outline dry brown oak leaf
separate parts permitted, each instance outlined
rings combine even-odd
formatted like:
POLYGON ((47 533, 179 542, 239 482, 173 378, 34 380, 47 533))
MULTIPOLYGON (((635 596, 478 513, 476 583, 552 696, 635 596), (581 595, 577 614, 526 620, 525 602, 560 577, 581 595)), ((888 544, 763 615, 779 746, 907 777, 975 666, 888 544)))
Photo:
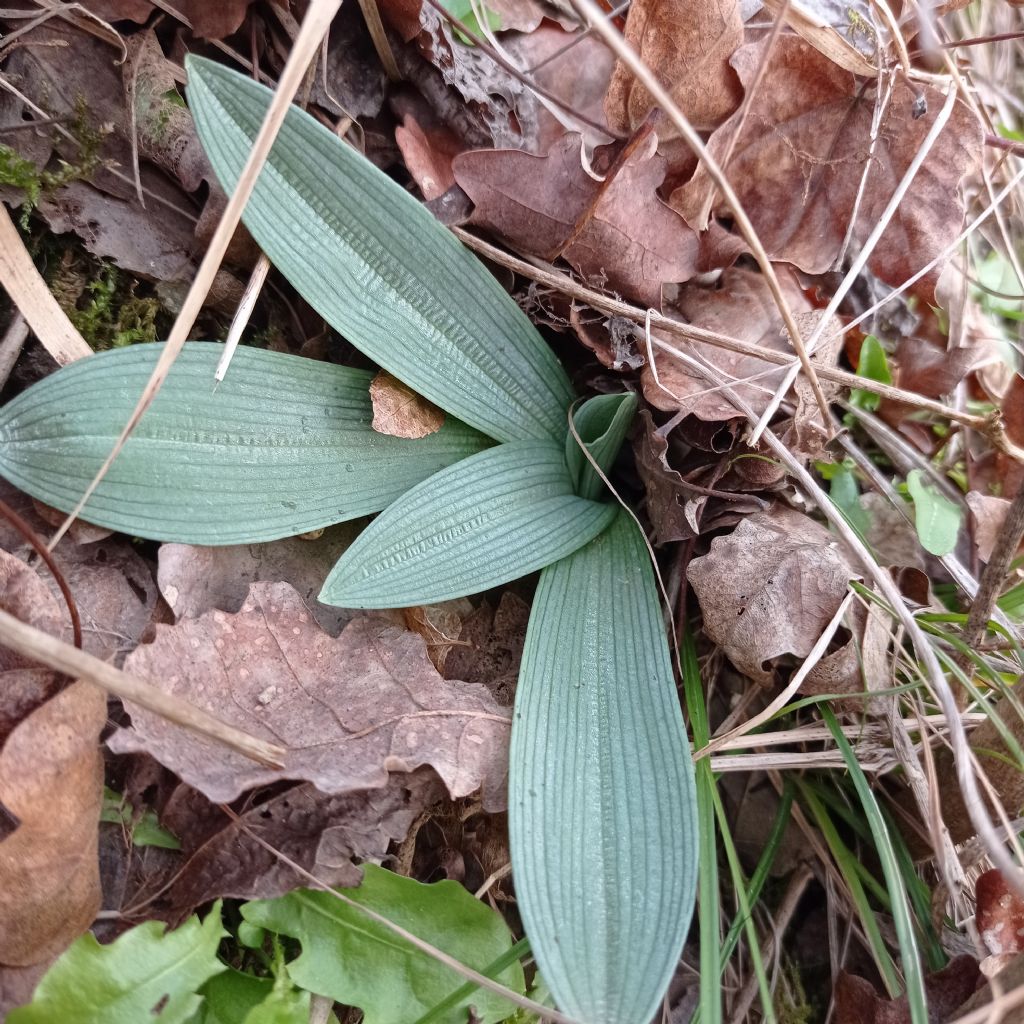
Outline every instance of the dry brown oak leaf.
POLYGON ((709 553, 691 561, 686 572, 703 612, 704 631, 711 640, 719 645, 736 668, 757 682, 768 686, 773 680, 770 662, 781 655, 807 656, 846 595, 850 579, 857 578, 834 539, 824 527, 800 512, 779 506, 768 512, 758 513, 743 520, 731 534, 713 539, 709 553))
POLYGON ((354 862, 379 861, 387 855, 390 842, 404 840, 412 823, 426 808, 443 797, 443 788, 433 772, 426 768, 412 774, 392 776, 387 787, 327 797, 306 782, 239 811, 238 818, 230 817, 188 786, 178 786, 160 816, 161 824, 181 839, 184 862, 160 902, 177 918, 186 916, 198 906, 217 898, 268 899, 309 884, 309 879, 289 864, 313 874, 324 885, 350 887, 359 885, 363 874, 354 862))
MULTIPOLYGON (((873 88, 827 59, 809 44, 794 36, 777 38, 765 76, 758 85, 725 171, 771 259, 792 263, 809 274, 829 271, 840 256, 864 173, 868 173, 852 238, 857 245, 865 242, 925 138, 944 101, 943 93, 924 85, 913 88, 899 75, 882 118, 874 153, 870 151, 875 98, 873 88), (914 119, 917 92, 926 99, 927 113, 914 119)), ((982 135, 973 113, 959 101, 869 259, 868 267, 886 283, 897 286, 937 256, 960 232, 965 211, 957 192, 960 181, 981 157, 982 135)), ((696 228, 712 182, 701 168, 689 183, 672 193, 671 204, 696 228)), ((731 61, 745 87, 749 89, 765 55, 767 41, 741 46, 731 61)), ((707 145, 714 158, 724 160, 739 118, 735 114, 713 134, 707 145)), ((920 280, 914 291, 931 301, 941 265, 920 280)))
POLYGON ((106 696, 100 689, 81 681, 75 682, 34 711, 13 730, 0 753, 0 804, 19 825, 0 844, 0 963, 23 967, 49 958, 61 952, 90 925, 100 905, 98 837, 103 780, 99 734, 106 721, 106 696))
POLYGON ((549 259, 562 255, 583 277, 646 305, 661 308, 661 285, 685 282, 701 270, 701 244, 695 232, 656 195, 666 175, 667 162, 657 154, 658 136, 650 130, 630 141, 600 182, 583 169, 581 135, 569 133, 555 142, 543 158, 512 150, 477 150, 458 155, 452 164, 457 182, 476 204, 470 222, 492 230, 518 249, 549 259))
MULTIPOLYGON (((745 38, 738 0, 634 0, 630 7, 624 36, 695 128, 702 131, 715 128, 738 107, 742 92, 736 74, 729 64, 729 59, 745 38)), ((637 81, 632 72, 620 60, 615 66, 605 101, 605 112, 609 126, 613 131, 628 133, 638 129, 655 105, 647 89, 637 81)), ((658 127, 663 138, 673 137, 678 133, 663 120, 658 127)))
POLYGON ((480 685, 444 680, 429 661, 423 639, 376 616, 363 615, 350 622, 337 639, 322 631, 294 588, 284 583, 255 583, 240 611, 233 615, 218 611, 171 626, 159 626, 155 642, 136 649, 126 662, 126 669, 253 735, 282 745, 287 752, 283 769, 266 768, 131 704, 132 727, 117 731, 107 743, 116 753, 146 752, 215 802, 229 802, 246 790, 287 779, 309 781, 324 793, 337 794, 386 786, 391 771, 408 772, 426 764, 434 768, 454 798, 480 789, 487 809, 501 809, 504 805, 510 714, 480 685))

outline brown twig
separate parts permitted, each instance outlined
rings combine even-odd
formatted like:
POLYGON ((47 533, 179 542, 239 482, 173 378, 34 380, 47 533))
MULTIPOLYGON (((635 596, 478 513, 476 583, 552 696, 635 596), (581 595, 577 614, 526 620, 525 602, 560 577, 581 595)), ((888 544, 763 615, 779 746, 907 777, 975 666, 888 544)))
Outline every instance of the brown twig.
POLYGON ((978 591, 973 601, 962 636, 967 651, 958 653, 956 663, 965 671, 970 661, 969 652, 977 647, 982 638, 991 617, 1011 563, 1024 537, 1024 487, 1021 487, 1012 501, 1000 530, 990 558, 980 579, 978 591))
MULTIPOLYGON (((670 318, 657 312, 643 309, 580 284, 565 274, 545 270, 516 257, 460 228, 453 228, 453 233, 470 248, 525 277, 587 304, 602 312, 641 324, 649 321, 652 326, 672 336, 757 358, 776 365, 792 365, 792 356, 670 318)), ((986 416, 968 413, 909 391, 881 383, 838 368, 822 366, 817 368, 818 377, 851 388, 858 388, 962 424, 985 435, 997 449, 1017 461, 1024 461, 1024 453, 1008 439, 999 412, 986 416)), ((686 362, 672 346, 652 336, 652 344, 667 357, 675 361, 686 362)))
POLYGON ((27 522, 4 501, 0 498, 0 514, 20 533, 46 565, 62 593, 69 612, 72 628, 74 647, 82 649, 82 630, 79 612, 69 585, 43 540, 27 522))

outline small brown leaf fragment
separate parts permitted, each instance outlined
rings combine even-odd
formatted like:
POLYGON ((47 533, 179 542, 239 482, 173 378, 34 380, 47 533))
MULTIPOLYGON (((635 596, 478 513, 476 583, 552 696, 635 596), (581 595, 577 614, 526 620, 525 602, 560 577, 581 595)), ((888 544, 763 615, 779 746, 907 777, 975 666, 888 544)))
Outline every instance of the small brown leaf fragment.
MULTIPOLYGON (((673 310, 680 318, 709 330, 780 352, 793 353, 778 311, 762 275, 746 268, 733 268, 724 272, 716 289, 691 284, 681 289, 673 310)), ((643 368, 641 380, 644 395, 655 408, 668 412, 685 412, 706 421, 723 421, 744 416, 721 390, 713 388, 700 373, 656 348, 653 353, 654 365, 643 368)), ((688 355, 698 354, 728 378, 737 380, 736 391, 758 414, 763 411, 783 376, 786 369, 754 357, 709 347, 666 336, 661 339, 688 355)), ((779 269, 779 277, 787 302, 797 316, 812 310, 794 274, 779 269)))
MULTIPOLYGON (((878 995, 872 984, 865 979, 842 971, 837 979, 834 992, 835 1024, 912 1024, 907 995, 891 1000, 878 995)), ((968 955, 961 955, 954 958, 940 971, 928 975, 923 979, 927 998, 929 1020, 939 1022, 948 1021, 973 993, 979 979, 978 961, 968 955)))
POLYGON ((509 150, 475 150, 458 155, 452 163, 455 179, 476 205, 469 221, 497 234, 516 248, 550 260, 558 256, 577 222, 597 196, 600 183, 585 173, 582 164, 582 135, 566 132, 555 142, 544 156, 509 150))
MULTIPOLYGON (((735 0, 635 0, 630 6, 624 36, 697 130, 715 129, 738 106, 742 93, 736 74, 729 65, 730 56, 743 42, 744 32, 739 3, 735 0)), ((655 106, 650 94, 620 60, 615 66, 605 103, 606 116, 613 131, 628 133, 637 129, 655 106)), ((678 133, 664 119, 658 126, 663 138, 675 137, 678 133)))
POLYGON ((376 376, 370 384, 370 394, 373 410, 372 428, 379 433, 410 439, 422 438, 440 430, 444 423, 444 412, 393 376, 382 370, 376 376))
POLYGON ((395 138, 404 159, 406 166, 426 200, 435 200, 449 190, 456 183, 452 167, 452 160, 462 149, 461 141, 445 126, 422 126, 411 112, 404 115, 403 122, 395 129, 395 138))
POLYGON ((385 858, 391 842, 403 840, 414 820, 429 806, 444 796, 443 788, 433 773, 425 769, 409 775, 395 774, 383 788, 328 796, 309 784, 301 784, 246 808, 235 820, 184 784, 173 793, 159 820, 182 841, 184 862, 160 904, 168 906, 176 919, 189 915, 197 906, 217 898, 268 899, 309 884, 309 880, 253 838, 257 836, 277 852, 314 875, 325 885, 349 887, 358 885, 363 874, 356 864, 385 858))
POLYGON ((981 938, 992 955, 1024 952, 1024 902, 1008 884, 999 869, 991 869, 981 874, 976 881, 975 893, 976 905, 976 925, 981 938))
POLYGON ((342 523, 324 530, 316 539, 288 538, 266 543, 213 547, 166 543, 160 546, 157 579, 161 593, 177 619, 196 618, 212 610, 235 613, 240 610, 248 595, 250 584, 257 582, 284 582, 293 586, 318 623, 334 637, 353 616, 352 611, 322 604, 316 599, 330 568, 341 556, 358 533, 358 523, 342 523))
POLYGON ((485 601, 464 620, 460 636, 460 644, 452 649, 446 661, 445 670, 446 676, 484 685, 501 704, 512 704, 524 645, 530 609, 528 604, 511 591, 505 591, 495 609, 485 601))
POLYGON ((0 803, 19 820, 19 827, 0 844, 0 963, 22 967, 40 962, 62 951, 90 925, 100 904, 97 836, 102 794, 102 759, 97 738, 106 721, 106 698, 103 691, 85 682, 75 682, 41 706, 14 729, 0 753, 0 803))
MULTIPOLYGON (((877 222, 943 106, 944 96, 933 88, 897 78, 871 153, 874 96, 856 76, 833 63, 800 38, 782 35, 775 42, 764 77, 756 89, 725 171, 771 259, 793 263, 808 274, 829 271, 842 252, 847 229, 856 208, 853 242, 862 245, 877 222), (919 92, 927 98, 927 114, 914 118, 914 104, 919 92), (858 204, 866 167, 867 180, 858 204)), ((869 268, 887 284, 897 286, 939 255, 960 231, 965 211, 957 190, 962 177, 981 159, 981 131, 972 112, 960 101, 903 198, 896 213, 868 260, 869 268)), ((689 183, 674 192, 670 203, 697 227, 712 182, 702 165, 689 183)), ((764 58, 767 40, 739 47, 731 61, 746 89, 751 88, 764 58)), ((721 161, 732 142, 739 115, 733 115, 709 139, 708 150, 721 161)), ((941 265, 920 280, 914 293, 931 302, 941 265)))
POLYGON ((804 514, 780 506, 745 518, 731 534, 713 539, 709 553, 691 560, 686 573, 701 605, 706 635, 720 646, 738 670, 765 686, 774 681, 770 661, 785 654, 806 657, 845 597, 850 580, 857 577, 827 530, 804 514))
POLYGON ((976 491, 971 491, 964 497, 971 512, 974 523, 974 543, 979 559, 984 562, 988 562, 1003 525, 1011 502, 1005 498, 982 494, 976 491))
POLYGON ((132 727, 116 731, 107 744, 118 753, 146 751, 214 802, 229 802, 246 790, 287 779, 309 781, 326 794, 340 794, 386 786, 389 772, 410 772, 423 765, 433 766, 455 798, 482 787, 485 806, 501 808, 505 794, 509 713, 479 685, 444 680, 430 663, 423 639, 376 616, 362 615, 352 620, 337 639, 320 629, 294 588, 286 584, 254 583, 240 611, 233 615, 217 611, 170 626, 157 626, 155 642, 135 649, 125 668, 254 735, 286 747, 284 768, 267 769, 130 704, 132 727))

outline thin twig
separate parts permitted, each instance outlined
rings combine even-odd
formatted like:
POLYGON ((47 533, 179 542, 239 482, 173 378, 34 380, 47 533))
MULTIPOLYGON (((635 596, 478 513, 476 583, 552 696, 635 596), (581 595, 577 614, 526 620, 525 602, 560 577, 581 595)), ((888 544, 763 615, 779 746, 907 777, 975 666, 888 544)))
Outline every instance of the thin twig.
POLYGON ((995 546, 979 582, 979 588, 972 604, 962 636, 962 640, 967 650, 958 654, 954 661, 960 668, 966 671, 970 662, 970 654, 978 645, 986 629, 1012 562, 1024 537, 1024 487, 1021 487, 1013 499, 998 534, 995 546))
POLYGON ((46 633, 0 610, 0 644, 72 677, 86 679, 123 700, 132 702, 185 728, 204 735, 262 764, 281 768, 285 750, 264 740, 259 739, 221 721, 207 712, 46 633))
MULTIPOLYGON (((673 336, 760 359, 776 365, 789 366, 793 364, 792 356, 673 319, 655 311, 641 308, 580 284, 565 274, 543 269, 516 257, 460 228, 452 228, 453 233, 470 248, 529 279, 545 285, 611 316, 621 317, 642 326, 648 319, 652 326, 673 336)), ((989 417, 968 413, 909 391, 881 383, 838 368, 822 366, 818 368, 818 377, 852 388, 858 388, 962 424, 983 433, 991 439, 992 427, 989 417)), ((652 334, 651 343, 668 358, 689 365, 688 360, 672 346, 652 334)), ((1021 454, 1015 455, 993 439, 999 449, 1019 459, 1021 454)))
POLYGON ((67 606, 72 627, 73 643, 76 648, 82 649, 82 628, 78 607, 65 577, 42 539, 28 523, 4 501, 0 499, 0 513, 29 544, 38 556, 42 559, 58 586, 67 606))

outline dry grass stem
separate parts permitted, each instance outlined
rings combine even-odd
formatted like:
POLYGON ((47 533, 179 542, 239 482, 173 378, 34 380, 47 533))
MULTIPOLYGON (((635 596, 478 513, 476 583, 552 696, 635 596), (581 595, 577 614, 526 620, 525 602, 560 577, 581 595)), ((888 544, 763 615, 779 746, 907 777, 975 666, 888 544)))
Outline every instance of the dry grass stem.
POLYGON ((14 305, 46 350, 60 366, 92 354, 92 350, 82 337, 52 294, 35 265, 6 207, 0 204, 0 283, 14 305))
POLYGON ((254 737, 223 722, 208 713, 141 680, 0 610, 0 643, 12 650, 75 678, 85 679, 123 700, 133 702, 178 725, 204 735, 260 763, 273 767, 281 767, 285 751, 276 745, 254 737))

